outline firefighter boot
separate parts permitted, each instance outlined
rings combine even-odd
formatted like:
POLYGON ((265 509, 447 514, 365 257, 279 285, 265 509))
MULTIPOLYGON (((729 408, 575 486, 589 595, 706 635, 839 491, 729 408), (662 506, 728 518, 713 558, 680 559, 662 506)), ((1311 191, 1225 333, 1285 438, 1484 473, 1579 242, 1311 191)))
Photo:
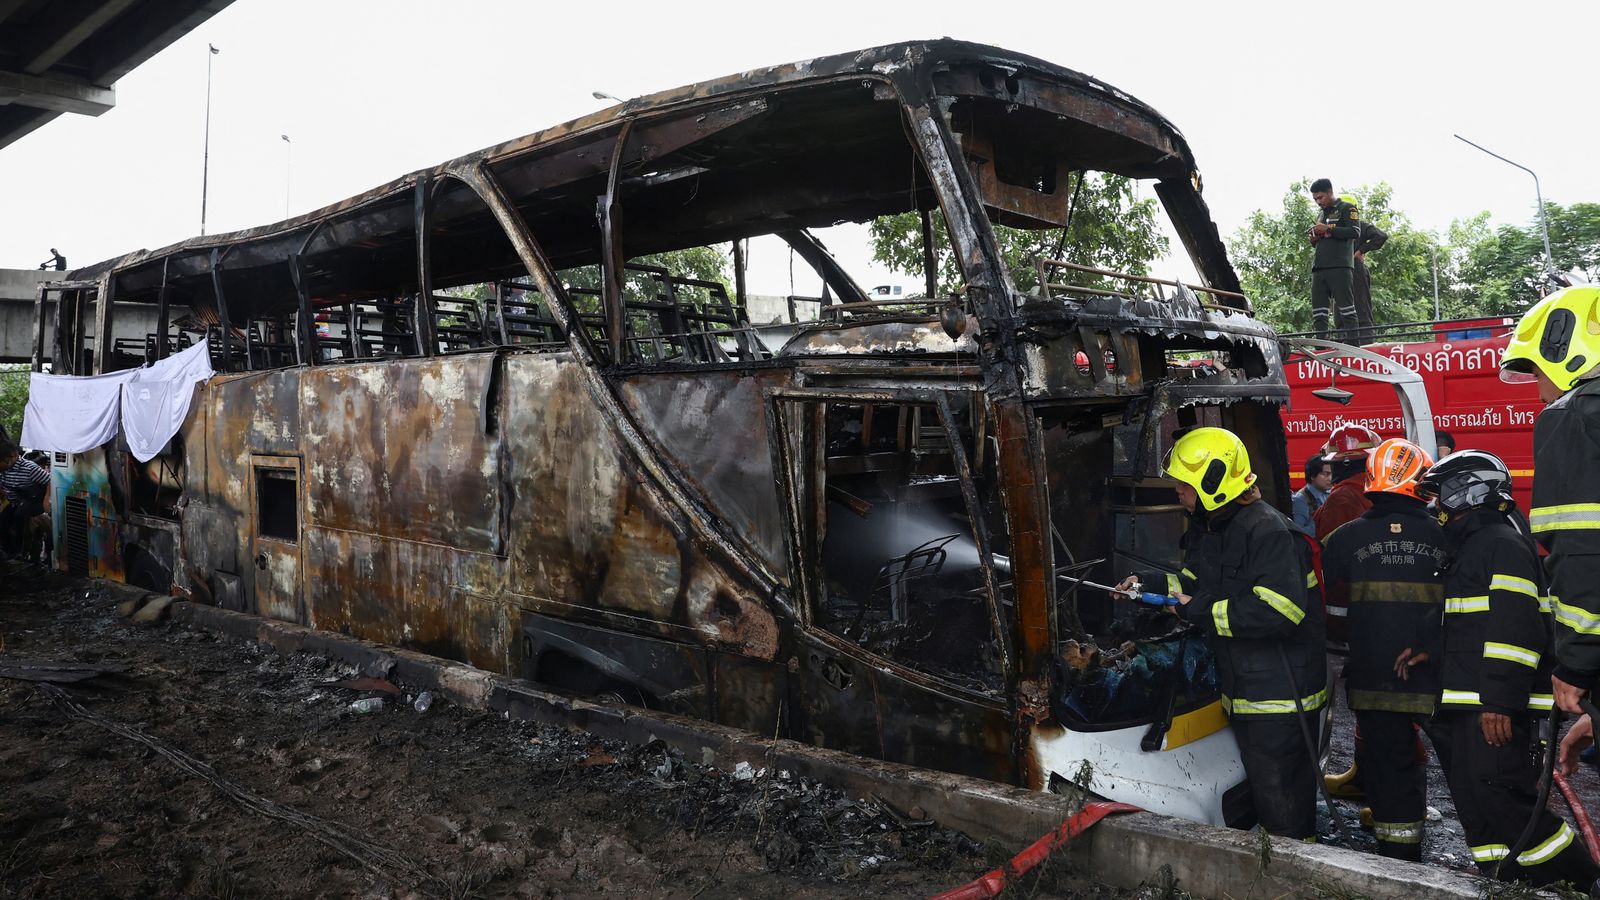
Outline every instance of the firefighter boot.
POLYGON ((1363 782, 1357 765, 1353 763, 1345 773, 1324 775, 1324 783, 1329 795, 1336 798, 1354 800, 1364 799, 1365 795, 1363 782))

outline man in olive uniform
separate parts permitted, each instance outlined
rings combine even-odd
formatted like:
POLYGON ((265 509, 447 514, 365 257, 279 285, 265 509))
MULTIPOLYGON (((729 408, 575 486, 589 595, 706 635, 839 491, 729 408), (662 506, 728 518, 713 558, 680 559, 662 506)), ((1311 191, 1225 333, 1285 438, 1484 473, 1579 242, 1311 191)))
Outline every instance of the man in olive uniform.
POLYGON ((1313 329, 1318 338, 1330 338, 1330 303, 1336 307, 1341 330, 1353 330, 1357 324, 1357 311, 1353 294, 1356 244, 1361 235, 1358 211, 1354 205, 1335 196, 1330 179, 1322 178, 1313 182, 1310 188, 1313 199, 1322 210, 1307 236, 1314 248, 1312 272, 1312 307, 1313 329))

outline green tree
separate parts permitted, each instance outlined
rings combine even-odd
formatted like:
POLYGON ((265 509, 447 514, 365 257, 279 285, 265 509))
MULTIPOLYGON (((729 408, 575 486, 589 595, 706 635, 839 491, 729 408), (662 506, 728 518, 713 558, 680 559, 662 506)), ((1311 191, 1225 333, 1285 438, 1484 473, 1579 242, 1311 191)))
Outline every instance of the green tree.
MULTIPOLYGON (((1306 235, 1318 212, 1309 195, 1309 181, 1303 179, 1291 185, 1276 212, 1257 210, 1230 239, 1230 253, 1245 291, 1255 304, 1256 314, 1281 331, 1304 331, 1310 329, 1310 267, 1312 251, 1306 235)), ((1386 245, 1365 260, 1372 279, 1374 318, 1378 324, 1432 320, 1433 267, 1436 254, 1441 266, 1448 262, 1448 252, 1433 235, 1415 228, 1405 214, 1392 207, 1392 187, 1382 182, 1342 193, 1353 198, 1362 216, 1390 235, 1386 245)))
MULTIPOLYGON (((1516 315, 1533 303, 1551 286, 1544 276, 1543 238, 1537 217, 1523 226, 1503 225, 1490 232, 1485 221, 1461 236, 1460 281, 1479 295, 1480 314, 1516 315)), ((1546 206, 1554 267, 1561 272, 1575 272, 1591 283, 1600 278, 1600 203, 1576 203, 1566 207, 1547 201, 1546 206)))
MULTIPOLYGON (((1073 202, 1069 228, 1033 230, 994 226, 1002 258, 1019 290, 1030 293, 1039 287, 1033 260, 1041 257, 1136 274, 1147 274, 1150 262, 1167 252, 1168 240, 1157 230, 1156 217, 1159 206, 1154 198, 1137 198, 1133 179, 1105 173, 1076 173, 1072 180, 1073 202)), ((874 259, 895 271, 922 279, 924 266, 920 216, 914 212, 879 217, 869 225, 874 259)), ((942 215, 933 217, 940 294, 958 291, 964 282, 952 251, 942 215)), ((1084 278, 1074 277, 1073 284, 1087 284, 1084 278)))
MULTIPOLYGON (((676 276, 722 283, 731 298, 733 292, 730 275, 731 263, 731 245, 712 245, 681 249, 629 259, 627 263, 659 267, 676 276)), ((558 272, 558 277, 566 288, 599 289, 601 285, 600 266, 588 265, 558 272)), ((596 313, 599 309, 599 301, 591 296, 575 295, 572 302, 583 311, 596 313)), ((635 282, 631 272, 625 280, 625 285, 635 282)))
POLYGON ((29 365, 0 365, 0 428, 4 428, 4 434, 13 442, 20 438, 23 413, 28 398, 29 365))

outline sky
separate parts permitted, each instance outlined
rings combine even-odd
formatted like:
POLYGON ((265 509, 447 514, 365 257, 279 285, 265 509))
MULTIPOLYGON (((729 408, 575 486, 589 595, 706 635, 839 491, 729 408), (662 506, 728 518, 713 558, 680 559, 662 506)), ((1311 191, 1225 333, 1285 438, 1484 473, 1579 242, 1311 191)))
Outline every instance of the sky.
MULTIPOLYGON (((1536 210, 1531 177, 1452 138, 1459 133, 1538 172, 1545 198, 1562 203, 1600 200, 1592 66, 1581 46, 1600 26, 1600 2, 1347 5, 1348 19, 1332 19, 1333 3, 1085 3, 813 2, 778 4, 716 2, 553 4, 483 0, 238 0, 118 82, 116 107, 98 118, 65 115, 0 151, 0 267, 34 268, 57 246, 76 267, 141 248, 156 248, 199 233, 208 57, 213 66, 207 232, 258 226, 338 201, 413 171, 602 108, 593 90, 628 98, 767 65, 899 41, 946 36, 1002 46, 1094 75, 1155 107, 1184 131, 1205 179, 1205 196, 1225 238, 1256 209, 1277 209, 1284 191, 1298 178, 1329 176, 1338 188, 1388 181, 1397 207, 1419 227, 1443 232, 1453 219, 1488 210, 1496 223, 1527 223, 1536 210)), ((909 280, 871 265, 858 227, 823 237, 864 284, 909 280)), ((788 294, 786 254, 753 253, 751 291, 788 294)))

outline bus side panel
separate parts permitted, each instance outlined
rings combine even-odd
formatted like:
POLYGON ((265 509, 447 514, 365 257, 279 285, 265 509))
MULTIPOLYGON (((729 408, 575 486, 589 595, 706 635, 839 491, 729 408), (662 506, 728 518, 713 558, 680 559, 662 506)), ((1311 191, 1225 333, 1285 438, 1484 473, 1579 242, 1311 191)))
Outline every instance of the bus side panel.
POLYGON ((621 395, 661 454, 685 476, 734 535, 745 541, 769 572, 786 575, 789 565, 782 510, 778 499, 768 439, 764 391, 790 383, 790 369, 757 371, 672 372, 636 375, 621 383, 621 395))
POLYGON ((78 454, 54 454, 51 468, 52 518, 57 566, 63 571, 120 581, 124 580, 120 518, 113 497, 113 488, 107 467, 107 452, 100 447, 78 454))
POLYGON ((477 552, 495 553, 499 536, 499 438, 485 413, 494 362, 492 353, 426 359, 367 362, 307 369, 299 394, 304 414, 308 524, 411 542, 435 543, 477 552))
POLYGON ((173 568, 173 582, 180 588, 224 608, 242 611, 249 609, 249 598, 243 594, 241 582, 246 548, 240 540, 241 512, 221 503, 226 495, 222 468, 212 471, 211 462, 227 448, 211 427, 219 415, 216 408, 223 401, 225 378, 219 377, 197 385, 190 413, 181 431, 184 453, 182 478, 184 501, 179 514, 180 532, 179 557, 173 568))
POLYGON ((300 456, 300 423, 299 392, 302 369, 285 369, 262 374, 214 377, 209 384, 204 427, 208 445, 204 454, 205 503, 192 503, 184 515, 185 547, 200 547, 190 558, 220 605, 258 613, 251 557, 252 517, 258 514, 256 498, 251 495, 253 458, 258 455, 300 456))
POLYGON ((386 537, 311 525, 305 531, 306 558, 310 572, 310 625, 318 629, 353 634, 364 639, 420 651, 504 674, 518 671, 517 633, 522 613, 499 598, 500 563, 493 556, 435 544, 403 541, 386 537))
POLYGON ((299 396, 305 427, 305 563, 308 624, 507 671, 512 616, 498 602, 503 585, 503 565, 496 554, 500 528, 500 439, 486 413, 494 361, 492 353, 364 363, 308 369, 299 396))
POLYGON ((555 616, 584 618, 627 630, 707 643, 744 655, 772 660, 777 652, 778 627, 764 596, 706 556, 682 511, 673 508, 592 401, 581 364, 564 354, 512 356, 505 359, 502 426, 508 448, 509 588, 523 604, 555 616))

